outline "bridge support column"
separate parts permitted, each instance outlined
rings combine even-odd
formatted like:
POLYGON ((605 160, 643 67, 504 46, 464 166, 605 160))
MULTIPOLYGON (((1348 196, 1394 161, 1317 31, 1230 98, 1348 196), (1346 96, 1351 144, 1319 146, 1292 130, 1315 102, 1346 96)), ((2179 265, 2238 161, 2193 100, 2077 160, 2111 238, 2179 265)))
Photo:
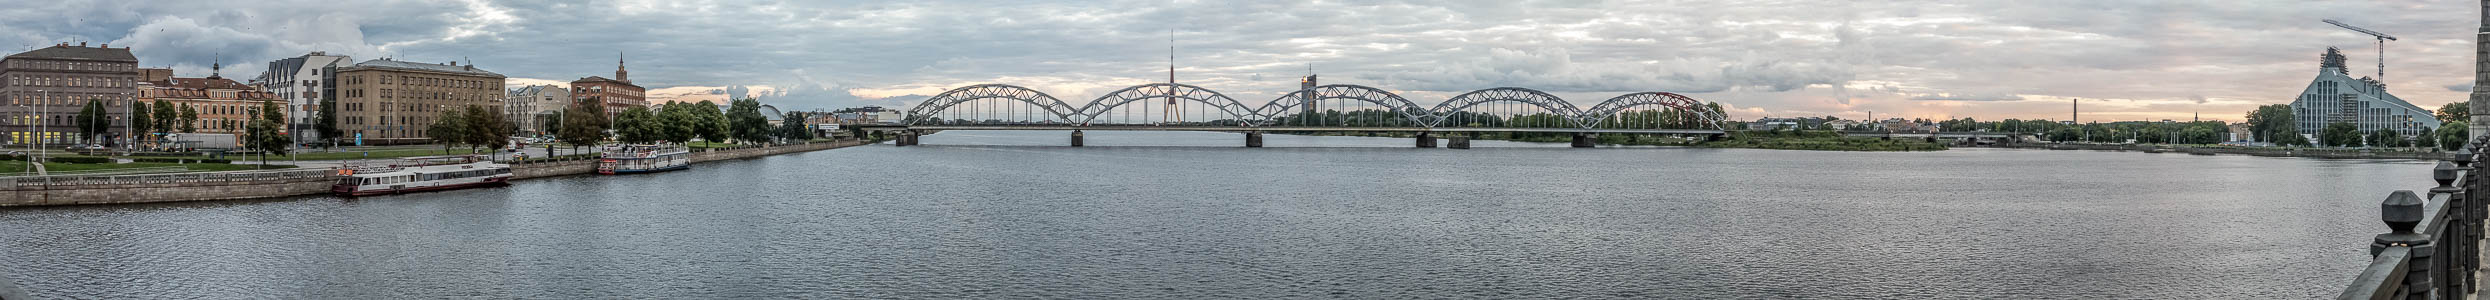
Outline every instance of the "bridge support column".
POLYGON ((1247 132, 1245 135, 1245 147, 1252 148, 1258 148, 1263 147, 1264 134, 1260 132, 1247 132))
POLYGON ((1469 149, 1471 140, 1466 136, 1456 135, 1451 137, 1450 137, 1446 147, 1450 149, 1469 149))
POLYGON ((1416 134, 1415 146, 1419 148, 1437 148, 1437 142, 1436 138, 1432 136, 1430 132, 1421 131, 1416 134))
POLYGON ((1590 148, 1595 147, 1595 136, 1589 133, 1573 133, 1571 146, 1575 148, 1590 148))
POLYGON ((1711 134, 1705 136, 1705 142, 1714 142, 1721 141, 1726 139, 1726 134, 1711 134))
POLYGON ((1075 130, 1071 132, 1069 143, 1071 147, 1084 147, 1084 132, 1080 130, 1075 130))
POLYGON ((916 145, 918 135, 913 132, 908 132, 904 131, 895 135, 893 140, 896 146, 909 146, 916 145))

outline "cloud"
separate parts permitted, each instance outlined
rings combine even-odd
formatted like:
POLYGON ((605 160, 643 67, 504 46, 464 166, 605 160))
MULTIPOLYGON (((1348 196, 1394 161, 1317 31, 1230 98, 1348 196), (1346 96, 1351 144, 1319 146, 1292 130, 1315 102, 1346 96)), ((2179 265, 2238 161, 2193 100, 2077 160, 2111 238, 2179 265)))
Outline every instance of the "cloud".
POLYGON ((2468 83, 2463 84, 2456 84, 2443 86, 2446 90, 2456 92, 2471 92, 2475 85, 2468 83))
POLYGON ((1910 97, 1909 100, 1927 100, 1950 101, 2016 101, 2025 100, 2025 98, 2019 95, 2007 94, 1967 94, 1938 93, 1934 94, 1923 94, 1910 97))

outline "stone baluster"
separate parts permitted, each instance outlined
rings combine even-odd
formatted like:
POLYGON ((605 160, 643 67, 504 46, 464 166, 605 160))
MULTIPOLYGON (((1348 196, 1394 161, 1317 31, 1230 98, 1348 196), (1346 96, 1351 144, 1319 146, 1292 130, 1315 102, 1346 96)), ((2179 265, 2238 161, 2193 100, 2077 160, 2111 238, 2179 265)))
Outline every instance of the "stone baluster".
POLYGON ((2428 192, 2434 197, 2441 195, 2447 196, 2445 206, 2447 221, 2443 223, 2451 227, 2439 229, 2439 238, 2447 243, 2437 243, 2438 269, 2442 275, 2436 283, 2439 289, 2449 291, 2458 291, 2469 284, 2468 275, 2474 268, 2471 259, 2467 259, 2465 254, 2471 253, 2476 243, 2470 243, 2470 230, 2465 230, 2474 218, 2468 212, 2472 202, 2462 197, 2462 188, 2456 186, 2456 181, 2460 179, 2461 168, 2451 161, 2441 161, 2433 169, 2433 180, 2439 184, 2428 192))
POLYGON ((2391 194, 2381 205, 2381 220, 2390 227, 2390 233, 2375 236, 2369 253, 2373 257, 2391 248, 2400 247, 2410 248, 2411 258, 2406 262, 2407 270, 2402 287, 2407 293, 2406 299, 2430 299, 2432 290, 2431 273, 2433 250, 2429 235, 2412 231, 2424 218, 2424 200, 2417 196, 2411 190, 2400 190, 2391 194))

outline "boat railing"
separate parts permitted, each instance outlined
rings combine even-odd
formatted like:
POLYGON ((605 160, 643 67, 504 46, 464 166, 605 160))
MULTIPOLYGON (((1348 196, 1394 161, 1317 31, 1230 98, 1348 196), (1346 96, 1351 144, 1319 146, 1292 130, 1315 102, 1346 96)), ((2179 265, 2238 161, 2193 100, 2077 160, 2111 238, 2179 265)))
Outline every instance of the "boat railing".
POLYGON ((0 188, 17 189, 60 189, 115 185, 205 183, 313 179, 331 179, 341 175, 336 168, 286 170, 180 173, 120 175, 66 175, 10 177, 0 178, 0 188))

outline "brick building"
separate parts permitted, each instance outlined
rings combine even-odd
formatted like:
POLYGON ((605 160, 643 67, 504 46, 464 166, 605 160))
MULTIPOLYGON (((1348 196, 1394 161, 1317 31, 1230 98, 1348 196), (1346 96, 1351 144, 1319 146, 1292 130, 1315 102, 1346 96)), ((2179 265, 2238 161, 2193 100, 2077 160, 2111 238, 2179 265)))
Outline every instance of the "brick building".
POLYGON ((595 76, 583 78, 570 83, 571 95, 577 100, 596 100, 606 105, 606 113, 609 119, 632 107, 644 107, 649 105, 645 99, 645 90, 640 86, 634 85, 628 78, 627 71, 624 67, 622 60, 618 57, 617 68, 612 79, 595 76))
POLYGON ((78 140, 74 118, 89 101, 102 101, 112 126, 102 138, 108 141, 117 141, 128 132, 126 112, 130 101, 136 93, 137 60, 128 48, 111 48, 107 45, 88 48, 84 42, 74 46, 64 43, 53 46, 10 55, 0 59, 0 92, 0 124, 0 131, 5 131, 10 144, 34 143, 39 141, 49 143, 72 143, 78 140))
MULTIPOLYGON (((138 101, 165 101, 178 111, 182 108, 189 108, 197 114, 196 122, 190 124, 196 133, 233 134, 239 136, 245 134, 247 126, 262 105, 271 103, 283 105, 282 99, 273 93, 262 91, 255 87, 221 77, 220 73, 204 78, 192 78, 172 77, 154 78, 140 83, 138 101)), ((177 127, 167 132, 179 132, 177 127)), ((163 69, 147 69, 155 70, 170 71, 163 69)))
POLYGON ((443 111, 474 105, 485 107, 489 112, 499 114, 503 107, 505 76, 468 65, 454 63, 433 64, 379 59, 366 61, 336 70, 338 121, 342 142, 350 144, 410 144, 431 142, 423 133, 443 111))

